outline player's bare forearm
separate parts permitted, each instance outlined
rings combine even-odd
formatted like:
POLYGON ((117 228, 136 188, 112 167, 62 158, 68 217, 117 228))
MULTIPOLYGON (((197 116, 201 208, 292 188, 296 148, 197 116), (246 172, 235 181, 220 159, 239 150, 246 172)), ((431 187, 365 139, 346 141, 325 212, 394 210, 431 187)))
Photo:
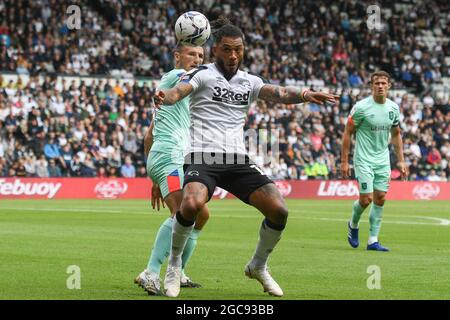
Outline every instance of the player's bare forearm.
POLYGON ((265 84, 261 89, 259 94, 259 98, 264 100, 273 102, 277 103, 290 104, 296 104, 305 102, 302 97, 302 89, 297 87, 290 86, 284 87, 275 85, 265 84))
POLYGON ((341 162, 348 162, 348 157, 350 146, 350 136, 344 134, 341 151, 341 162))
POLYGON ((187 83, 178 83, 175 87, 166 90, 162 90, 164 94, 164 99, 163 104, 166 105, 173 105, 187 96, 192 92, 193 88, 191 84, 187 83))
POLYGON ((355 129, 353 122, 350 117, 348 121, 344 131, 342 144, 341 151, 341 164, 340 168, 341 174, 344 179, 348 179, 351 175, 351 172, 348 161, 348 156, 350 148, 351 142, 351 137, 355 129))
POLYGON ((394 146, 395 152, 399 161, 400 162, 404 162, 403 145, 403 143, 401 133, 399 129, 398 128, 392 130, 392 137, 391 141, 394 146))
POLYGON ((344 134, 343 135, 343 139, 341 149, 341 163, 347 163, 348 161, 348 156, 350 149, 351 141, 351 137, 354 131, 354 127, 352 124, 348 123, 345 128, 344 134))
POLYGON ((338 95, 328 93, 320 92, 315 92, 311 90, 307 89, 301 89, 297 87, 290 86, 284 87, 275 85, 265 84, 260 90, 258 98, 276 103, 291 104, 296 104, 304 102, 310 102, 318 104, 322 104, 327 102, 331 103, 335 103, 339 97, 338 95))
POLYGON ((144 137, 144 152, 146 159, 148 156, 149 152, 151 149, 153 142, 153 136, 152 132, 154 127, 154 123, 152 120, 152 122, 146 133, 144 137))
POLYGON ((401 172, 401 177, 403 181, 407 180, 408 173, 408 169, 404 159, 403 150, 403 143, 400 129, 397 125, 397 127, 393 127, 391 130, 391 141, 394 146, 395 151, 398 159, 398 166, 401 172))

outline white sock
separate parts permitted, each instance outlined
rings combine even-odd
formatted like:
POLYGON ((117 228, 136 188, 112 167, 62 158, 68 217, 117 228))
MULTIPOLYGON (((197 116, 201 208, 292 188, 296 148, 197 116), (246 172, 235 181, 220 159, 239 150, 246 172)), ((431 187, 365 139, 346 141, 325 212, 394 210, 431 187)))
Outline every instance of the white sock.
POLYGON ((376 242, 378 242, 378 237, 376 237, 370 236, 368 240, 368 244, 370 245, 376 242))
POLYGON ((182 260, 181 258, 184 248, 189 237, 195 225, 190 226, 186 227, 180 224, 175 216, 172 228, 172 242, 170 254, 169 259, 169 263, 174 266, 177 266, 181 267, 182 260))
POLYGON ((265 266, 267 262, 269 255, 272 251, 280 239, 283 231, 276 230, 269 227, 263 222, 260 228, 259 234, 260 236, 256 249, 251 262, 252 265, 257 268, 261 268, 265 266))
POLYGON ((352 229, 360 228, 359 227, 359 223, 355 224, 351 221, 350 220, 350 225, 352 229))

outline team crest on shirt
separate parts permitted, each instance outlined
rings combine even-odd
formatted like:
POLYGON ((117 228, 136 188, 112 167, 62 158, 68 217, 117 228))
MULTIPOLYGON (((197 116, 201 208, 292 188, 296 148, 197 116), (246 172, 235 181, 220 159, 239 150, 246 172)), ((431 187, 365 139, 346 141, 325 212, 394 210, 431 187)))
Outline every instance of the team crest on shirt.
POLYGON ((242 79, 238 81, 239 85, 246 87, 251 88, 251 84, 250 81, 249 81, 245 79, 242 79))
POLYGON ((395 112, 391 111, 389 113, 389 119, 392 120, 394 119, 394 113, 395 112))

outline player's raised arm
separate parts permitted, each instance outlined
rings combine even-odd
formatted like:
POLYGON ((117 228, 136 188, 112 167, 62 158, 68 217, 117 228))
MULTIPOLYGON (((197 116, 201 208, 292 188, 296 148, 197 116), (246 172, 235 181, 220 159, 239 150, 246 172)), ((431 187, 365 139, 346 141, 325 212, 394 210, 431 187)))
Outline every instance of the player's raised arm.
POLYGON ((407 179, 408 172, 403 153, 403 144, 400 127, 399 126, 395 126, 391 128, 391 142, 394 146, 395 151, 397 156, 402 179, 405 180, 407 179))
POLYGON ((174 87, 170 89, 162 90, 156 92, 154 98, 155 107, 158 108, 162 105, 173 105, 187 96, 193 91, 193 86, 189 83, 184 82, 180 82, 174 87))
POLYGON ((291 86, 287 86, 285 87, 276 85, 266 84, 260 89, 258 98, 269 101, 277 103, 290 104, 296 104, 306 102, 311 102, 319 104, 323 104, 325 102, 329 102, 334 103, 339 96, 337 95, 320 92, 316 92, 308 89, 302 89, 297 87, 291 86))
POLYGON ((351 141, 352 134, 355 132, 355 125, 351 117, 349 117, 349 121, 347 122, 343 136, 342 144, 341 149, 341 169, 340 167, 342 177, 345 179, 349 178, 351 174, 348 161, 348 157, 350 149, 351 141))

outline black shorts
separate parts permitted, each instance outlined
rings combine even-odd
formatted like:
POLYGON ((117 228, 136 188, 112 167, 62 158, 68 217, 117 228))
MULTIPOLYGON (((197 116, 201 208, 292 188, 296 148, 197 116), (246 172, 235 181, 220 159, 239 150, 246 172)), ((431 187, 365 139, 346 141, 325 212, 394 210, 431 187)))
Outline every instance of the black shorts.
POLYGON ((260 187, 273 181, 266 176, 261 169, 252 162, 247 155, 213 154, 215 159, 223 159, 211 162, 207 160, 211 158, 204 158, 202 153, 192 153, 186 156, 185 161, 184 170, 185 174, 183 186, 192 182, 199 182, 205 185, 208 189, 208 201, 210 200, 214 192, 216 186, 226 190, 231 193, 244 202, 248 204, 250 195, 260 187), (230 161, 231 157, 235 161, 230 161))

